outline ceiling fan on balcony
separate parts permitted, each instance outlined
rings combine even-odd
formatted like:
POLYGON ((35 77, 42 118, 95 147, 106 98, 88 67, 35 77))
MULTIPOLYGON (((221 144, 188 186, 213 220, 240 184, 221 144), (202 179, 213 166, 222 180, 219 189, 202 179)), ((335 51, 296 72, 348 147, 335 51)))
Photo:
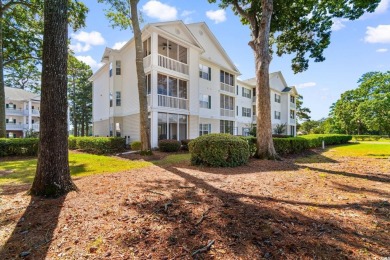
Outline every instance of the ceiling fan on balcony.
POLYGON ((164 50, 168 47, 170 51, 172 48, 171 44, 163 43, 162 45, 162 49, 164 50))

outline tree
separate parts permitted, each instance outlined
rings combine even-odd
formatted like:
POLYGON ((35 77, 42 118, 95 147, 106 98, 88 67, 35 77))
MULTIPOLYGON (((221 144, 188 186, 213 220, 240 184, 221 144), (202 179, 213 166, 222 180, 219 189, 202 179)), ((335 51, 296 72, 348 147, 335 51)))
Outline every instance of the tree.
MULTIPOLYGON (((350 0, 342 1, 336 0, 320 1, 308 0, 310 1, 260 0, 221 0, 219 5, 223 8, 231 6, 235 14, 239 15, 243 24, 249 24, 252 38, 249 44, 254 52, 255 59, 256 81, 257 133, 257 158, 277 158, 272 139, 271 115, 270 111, 269 68, 271 60, 272 46, 275 45, 277 55, 290 54, 296 54, 292 61, 292 68, 295 73, 308 69, 308 59, 312 58, 316 62, 324 61, 323 51, 330 43, 331 28, 333 18, 344 18, 352 20, 359 18, 366 11, 371 12, 375 10, 380 0, 369 1, 365 0, 350 0)), ((218 0, 209 0, 210 3, 218 0)))
POLYGON ((67 46, 68 36, 68 0, 45 0, 44 7, 44 31, 43 46, 41 96, 41 112, 38 160, 35 178, 30 192, 34 195, 49 197, 57 197, 77 189, 70 176, 68 156, 68 149, 67 98, 67 68, 68 50, 67 46))
POLYGON ((11 66, 5 69, 6 73, 5 78, 5 86, 8 86, 27 90, 36 93, 40 93, 40 88, 41 72, 38 66, 39 65, 27 60, 24 60, 19 62, 15 62, 11 68, 11 66))
POLYGON ((106 3, 110 5, 110 9, 106 11, 106 15, 114 27, 118 27, 124 29, 132 28, 134 33, 136 56, 136 60, 135 58, 136 65, 140 111, 140 126, 141 148, 141 154, 151 154, 150 133, 150 129, 148 117, 147 100, 147 91, 145 81, 145 74, 143 64, 143 56, 142 37, 139 22, 137 6, 140 0, 97 0, 101 3, 106 3))
POLYGON ((89 129, 89 125, 91 121, 92 117, 92 83, 88 80, 93 74, 90 66, 79 60, 70 54, 68 60, 68 96, 70 108, 70 119, 73 124, 73 131, 75 136, 81 135, 82 136, 88 135, 89 129))
POLYGON ((311 116, 309 115, 311 112, 311 110, 309 108, 303 107, 303 97, 302 95, 298 95, 296 99, 296 115, 298 120, 301 121, 306 121, 311 119, 311 116))
MULTIPOLYGON (((7 79, 6 84, 12 87, 24 86, 23 81, 19 76, 23 78, 28 78, 27 83, 30 84, 36 80, 36 75, 39 70, 36 66, 41 63, 42 49, 43 19, 43 0, 0 0, 0 47, 0 78, 0 104, 5 103, 5 95, 4 88, 5 78, 7 79), (36 69, 32 70, 33 66, 36 69)), ((84 26, 85 16, 88 10, 84 4, 75 0, 70 0, 68 5, 69 13, 68 21, 71 27, 75 30, 84 26)), ((6 131, 5 126, 5 106, 0 105, 0 138, 5 136, 6 131)))

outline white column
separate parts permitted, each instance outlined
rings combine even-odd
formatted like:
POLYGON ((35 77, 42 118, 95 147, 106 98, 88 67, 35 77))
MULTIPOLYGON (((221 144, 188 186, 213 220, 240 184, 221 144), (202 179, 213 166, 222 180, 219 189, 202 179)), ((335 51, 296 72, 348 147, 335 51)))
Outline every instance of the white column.
POLYGON ((29 131, 32 127, 31 120, 32 122, 32 104, 30 99, 28 102, 28 129, 29 131))
POLYGON ((151 124, 150 126, 151 130, 151 134, 150 138, 151 140, 151 144, 152 148, 158 146, 158 112, 156 111, 151 111, 151 124))
POLYGON ((151 65, 152 69, 153 67, 158 66, 158 34, 155 32, 153 32, 151 36, 151 65))

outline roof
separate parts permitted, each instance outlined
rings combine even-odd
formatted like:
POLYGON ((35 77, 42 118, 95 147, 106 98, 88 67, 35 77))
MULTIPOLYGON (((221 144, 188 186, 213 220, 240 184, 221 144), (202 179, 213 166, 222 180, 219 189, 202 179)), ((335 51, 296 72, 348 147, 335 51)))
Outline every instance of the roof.
POLYGON ((26 101, 31 100, 36 101, 40 101, 40 96, 39 94, 30 92, 22 89, 9 87, 5 87, 5 98, 6 100, 21 101, 26 101))
POLYGON ((288 87, 286 87, 281 91, 284 92, 290 92, 292 88, 288 87))

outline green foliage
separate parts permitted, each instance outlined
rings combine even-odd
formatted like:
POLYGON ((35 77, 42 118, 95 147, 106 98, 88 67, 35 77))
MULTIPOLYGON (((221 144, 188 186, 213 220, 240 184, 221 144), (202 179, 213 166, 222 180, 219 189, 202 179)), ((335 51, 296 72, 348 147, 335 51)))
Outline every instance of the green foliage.
POLYGON ((68 143, 69 149, 78 149, 85 152, 95 154, 109 154, 114 153, 121 152, 125 150, 125 139, 120 137, 70 137, 68 143))
POLYGON ((307 140, 308 142, 309 148, 314 148, 323 146, 322 145, 322 141, 324 141, 326 146, 327 145, 332 145, 343 144, 347 143, 352 139, 351 135, 331 134, 319 134, 315 135, 304 135, 300 137, 303 138, 307 140))
POLYGON ((184 150, 188 151, 189 149, 188 145, 190 144, 188 143, 194 139, 183 139, 185 140, 181 140, 182 150, 184 150))
POLYGON ((159 146, 159 150, 163 152, 176 152, 180 150, 181 145, 180 141, 168 139, 166 140, 160 140, 158 144, 159 146))
POLYGON ((280 135, 285 133, 287 127, 287 123, 282 123, 284 124, 277 124, 274 129, 274 133, 280 135))
POLYGON ((380 135, 353 135, 352 138, 352 140, 359 141, 377 141, 382 138, 381 137, 380 135))
POLYGON ((139 141, 135 141, 130 144, 132 145, 130 145, 132 150, 137 151, 141 150, 141 142, 139 141))
POLYGON ((113 28, 118 27, 121 29, 126 30, 124 29, 132 28, 131 17, 131 11, 130 2, 126 0, 98 0, 98 3, 104 3, 108 5, 109 5, 109 9, 105 10, 106 16, 110 22, 113 28))
POLYGON ((248 136, 244 137, 239 137, 244 140, 248 143, 249 153, 251 157, 255 156, 257 149, 256 142, 257 140, 255 136, 248 136))
POLYGON ((309 108, 303 107, 303 97, 302 95, 298 95, 296 99, 296 114, 298 121, 306 121, 311 119, 310 115, 311 111, 309 108))
POLYGON ((1 138, 0 141, 0 157, 13 156, 36 156, 38 152, 38 139, 34 138, 1 138))
POLYGON ((309 148, 309 145, 307 140, 303 138, 299 137, 291 137, 289 138, 273 138, 275 150, 276 150, 277 154, 282 155, 291 154, 295 154, 300 153, 304 151, 309 148))
POLYGON ((199 137, 193 140, 189 144, 189 150, 191 154, 191 163, 195 165, 202 165, 216 167, 235 167, 247 163, 249 156, 249 146, 247 142, 239 137, 228 134, 207 134, 199 137))

